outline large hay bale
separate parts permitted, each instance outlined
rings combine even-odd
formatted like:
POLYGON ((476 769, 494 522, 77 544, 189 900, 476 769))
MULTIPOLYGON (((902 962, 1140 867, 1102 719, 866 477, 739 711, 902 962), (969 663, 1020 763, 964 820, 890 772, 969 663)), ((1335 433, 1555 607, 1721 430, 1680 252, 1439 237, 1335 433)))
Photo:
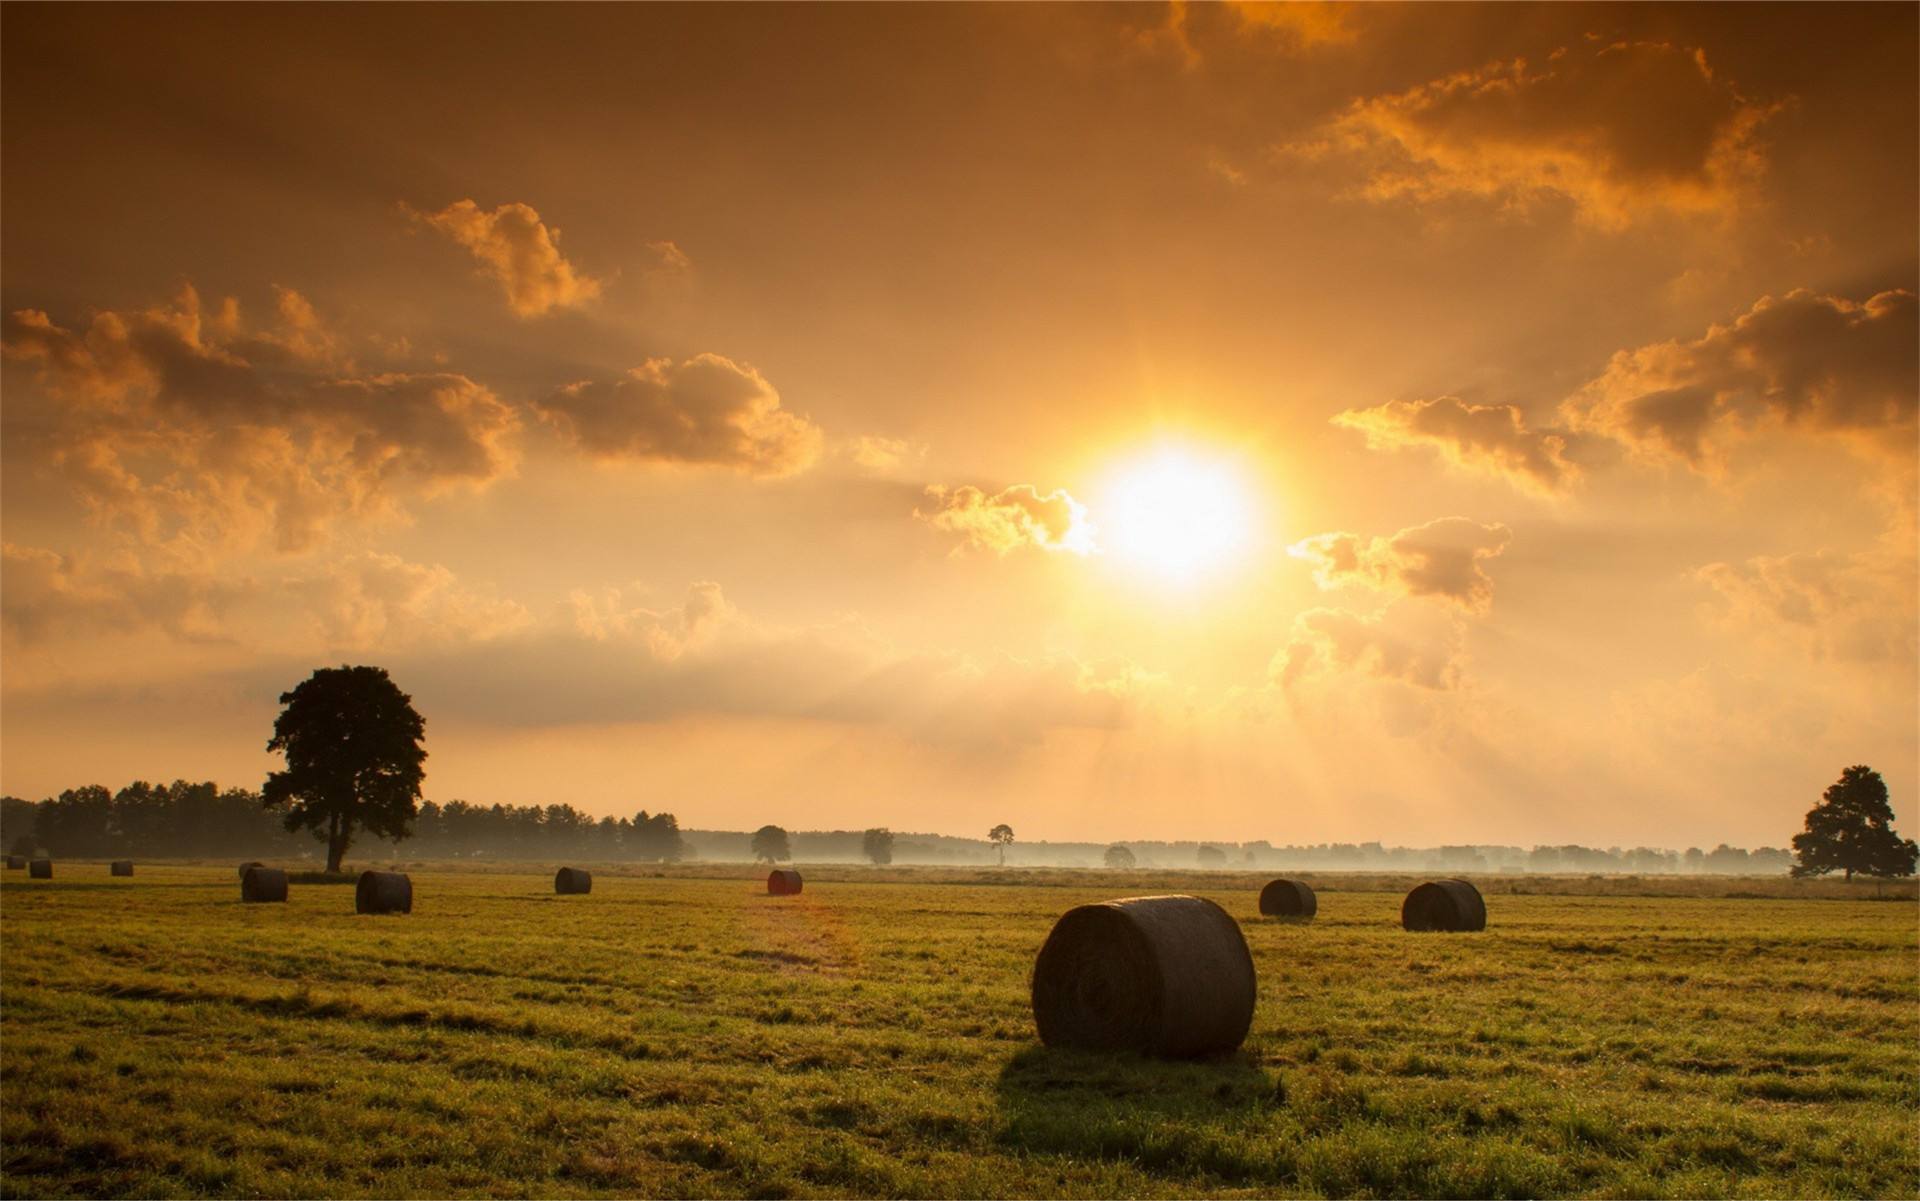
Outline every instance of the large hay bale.
POLYGON ((565 895, 582 895, 591 893, 592 880, 590 872, 584 869, 563 867, 557 870, 554 885, 556 894, 565 895))
POLYGON ((1409 931, 1433 931, 1464 932, 1485 930, 1486 910, 1483 898, 1475 886, 1466 880, 1448 879, 1423 883, 1410 891, 1403 903, 1402 916, 1403 928, 1409 931))
POLYGON ((110 875, 117 877, 131 877, 134 873, 134 865, 132 860, 118 860, 110 863, 110 875))
POLYGON ((802 892, 803 882, 799 871, 791 869, 776 869, 769 874, 767 882, 767 890, 770 895, 781 896, 797 895, 802 892))
POLYGON ((412 906, 412 890, 410 878, 404 873, 367 870, 360 875, 356 887, 356 913, 363 914, 410 913, 412 906))
POLYGON ((266 866, 259 861, 248 861, 239 865, 238 870, 238 874, 243 880, 249 869, 266 866))
POLYGON ((36 879, 51 879, 53 875, 51 859, 46 858, 34 858, 29 865, 30 877, 36 879))
POLYGON ((1041 1040, 1048 1045, 1107 1051, 1132 1050, 1164 1057, 1191 1057, 1232 1051, 1242 1043, 1250 1026, 1257 994, 1253 962, 1238 924, 1222 907, 1202 898, 1176 895, 1124 899, 1075 907, 1058 920, 1036 959, 1032 981, 1032 1004, 1041 1040))
POLYGON ((14 870, 23 869, 27 866, 27 860, 25 856, 21 855, 7 855, 5 858, 5 865, 6 869, 14 870))
POLYGON ((241 898, 243 902, 285 902, 288 898, 288 875, 286 871, 257 865, 244 868, 241 875, 241 898))
POLYGON ((1262 915, 1303 920, 1313 918, 1317 911, 1317 898, 1313 889, 1303 881, 1281 878, 1270 882, 1262 889, 1259 900, 1259 910, 1262 915))

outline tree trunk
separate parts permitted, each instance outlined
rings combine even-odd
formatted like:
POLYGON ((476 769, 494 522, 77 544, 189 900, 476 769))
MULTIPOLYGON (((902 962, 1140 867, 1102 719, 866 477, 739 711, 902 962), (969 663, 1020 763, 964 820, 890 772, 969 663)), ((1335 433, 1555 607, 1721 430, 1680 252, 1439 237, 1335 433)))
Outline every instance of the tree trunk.
POLYGON ((330 875, 340 873, 343 858, 349 843, 349 830, 336 813, 329 816, 328 837, 328 858, 326 870, 330 875))

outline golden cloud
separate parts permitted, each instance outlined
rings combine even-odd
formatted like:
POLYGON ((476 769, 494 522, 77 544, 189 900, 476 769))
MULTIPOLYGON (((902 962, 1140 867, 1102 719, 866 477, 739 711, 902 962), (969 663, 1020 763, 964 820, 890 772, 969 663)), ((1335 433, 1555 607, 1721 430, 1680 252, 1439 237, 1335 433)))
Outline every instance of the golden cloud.
POLYGON ((1563 492, 1579 477, 1578 467, 1568 459, 1569 433, 1560 430, 1530 428, 1518 406, 1509 405, 1475 405, 1450 396, 1424 400, 1392 401, 1370 408, 1344 411, 1332 419, 1334 424, 1362 432, 1370 449, 1387 450, 1409 447, 1430 447, 1453 467, 1500 476, 1525 489, 1547 495, 1563 492))
POLYGON ((1370 617, 1322 607, 1308 610, 1296 617, 1288 644, 1273 659, 1269 672, 1274 681, 1288 690, 1313 677, 1351 672, 1437 691, 1458 689, 1463 679, 1462 633, 1457 619, 1434 620, 1409 617, 1401 606, 1370 617))
POLYGON ((933 506, 926 510, 916 508, 915 515, 937 529, 962 535, 964 545, 1004 555, 1018 548, 1030 546, 1045 550, 1089 554, 1094 548, 1094 531, 1087 519, 1085 506, 1061 489, 1042 494, 1032 485, 1020 484, 991 495, 970 484, 951 489, 940 486, 928 487, 926 494, 933 506))
MULTIPOLYGON (((470 199, 462 199, 435 213, 408 211, 414 218, 452 239, 474 257, 483 271, 501 285, 512 312, 522 317, 539 316, 557 309, 578 307, 600 295, 602 282, 580 272, 559 252, 560 230, 543 223, 537 210, 523 203, 505 203, 487 212, 470 199)), ((682 266, 686 258, 670 243, 664 243, 682 266)))
POLYGON ((1911 669, 1920 655, 1920 614, 1916 614, 1915 597, 1920 588, 1920 569, 1911 555, 1822 551, 1777 556, 1757 556, 1738 563, 1717 562, 1698 569, 1695 576, 1714 590, 1721 604, 1715 618, 1722 627, 1738 635, 1784 637, 1815 659, 1911 669))
POLYGON ((1436 598, 1475 613, 1485 613, 1492 605, 1492 581, 1481 567, 1485 561, 1501 554, 1511 540, 1511 532, 1502 524, 1483 525, 1462 517, 1450 517, 1405 529, 1388 538, 1367 538, 1347 532, 1322 533, 1291 546, 1289 554, 1314 563, 1316 582, 1324 589, 1354 583, 1407 596, 1436 598))

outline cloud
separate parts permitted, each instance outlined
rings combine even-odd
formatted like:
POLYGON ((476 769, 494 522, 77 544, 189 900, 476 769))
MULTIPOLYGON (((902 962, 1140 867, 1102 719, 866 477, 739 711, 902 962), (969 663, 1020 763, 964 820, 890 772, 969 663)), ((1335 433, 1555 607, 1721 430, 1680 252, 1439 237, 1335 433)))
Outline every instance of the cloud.
POLYGON ((1437 79, 1405 91, 1357 100, 1313 140, 1290 149, 1312 155, 1339 153, 1362 163, 1369 173, 1360 195, 1375 201, 1406 199, 1421 202, 1471 196, 1522 212, 1546 196, 1568 200, 1581 220, 1604 229, 1621 229, 1653 212, 1725 215, 1742 206, 1766 163, 1757 131, 1779 107, 1750 100, 1712 69, 1702 51, 1663 42, 1597 42, 1556 50, 1540 63, 1515 58, 1437 79))
POLYGON ((1562 493, 1579 478, 1579 470, 1567 456, 1570 433, 1558 429, 1531 429, 1517 405, 1475 405, 1450 396, 1426 400, 1390 401, 1372 408, 1348 410, 1333 417, 1333 424, 1362 432, 1370 449, 1383 450, 1428 446, 1454 467, 1503 477, 1517 486, 1546 495, 1562 493))
POLYGON ((1695 576, 1714 590, 1720 603, 1715 619, 1727 632, 1747 637, 1757 635, 1784 638, 1815 660, 1898 667, 1910 671, 1920 654, 1920 613, 1916 612, 1915 597, 1920 588, 1920 571, 1911 555, 1853 554, 1825 550, 1781 556, 1757 556, 1738 563, 1719 562, 1700 567, 1695 576))
POLYGON ((0 594, 0 625, 16 646, 41 646, 59 637, 87 638, 157 629, 183 641, 202 642, 225 639, 227 610, 250 590, 245 581, 222 582, 194 572, 152 572, 135 565, 102 565, 45 549, 0 543, 0 571, 6 583, 0 594))
POLYGON ((470 199, 462 199, 433 214, 406 209, 414 218, 446 235, 471 253, 483 270, 503 287, 510 309, 520 317, 540 316, 555 309, 576 308, 599 296, 602 282, 579 272, 559 251, 560 230, 543 224, 537 211, 524 203, 506 203, 488 213, 470 199))
POLYGON ((1287 47, 1300 48, 1351 42, 1357 35, 1349 20, 1356 7, 1350 4, 1327 3, 1316 0, 1228 0, 1227 6, 1239 20, 1243 35, 1271 37, 1287 47))
POLYGON ((901 439, 870 435, 860 435, 848 441, 843 450, 857 467, 869 473, 882 474, 895 470, 910 462, 924 458, 928 449, 925 445, 901 439))
POLYGON ((136 312, 100 311, 82 333, 60 327, 42 310, 17 310, 5 320, 4 356, 35 367, 42 392, 56 403, 46 419, 11 424, 10 439, 56 466, 96 518, 188 554, 269 538, 282 552, 306 551, 325 538, 330 524, 341 515, 397 514, 408 495, 484 487, 512 470, 516 457, 509 440, 520 423, 512 410, 476 381, 455 373, 358 373, 303 296, 280 289, 274 322, 250 330, 231 298, 209 314, 190 285, 170 304, 136 312))
POLYGON ((462 585, 446 566, 414 563, 388 553, 364 552, 332 562, 323 574, 289 581, 283 589, 310 611, 328 651, 369 651, 444 641, 482 642, 527 629, 534 619, 521 604, 481 594, 462 585))
POLYGON ((1455 690, 1463 683, 1463 632, 1457 620, 1424 618, 1409 613, 1404 606, 1396 606, 1379 615, 1365 616, 1327 608, 1309 609, 1296 617, 1288 644, 1274 657, 1269 669, 1272 680, 1289 690, 1312 678, 1350 672, 1436 691, 1455 690))
POLYGON ((613 380, 577 382, 560 388, 538 403, 537 408, 563 435, 587 453, 602 459, 720 466, 759 476, 785 476, 804 470, 818 460, 824 440, 819 428, 803 417, 784 410, 774 388, 753 368, 708 352, 680 362, 657 357, 613 380))
POLYGON ((1861 303, 1799 289, 1781 298, 1764 297, 1728 324, 1716 324, 1698 339, 1666 341, 1615 353, 1604 372, 1561 406, 1569 425, 1613 438, 1647 458, 1678 459, 1698 469, 1712 466, 1715 440, 1723 433, 1768 423, 1910 450, 1920 394, 1920 353, 1916 342, 1917 313, 1914 292, 1884 291, 1861 303))
POLYGON ((915 515, 937 529, 962 535, 964 545, 1002 555, 1025 546, 1084 554, 1093 552, 1095 530, 1087 519, 1085 506, 1061 489, 1042 494, 1032 485, 1020 484, 991 495, 970 484, 951 489, 936 485, 928 488, 926 494, 933 504, 928 510, 916 508, 915 515))
POLYGON ((1316 582, 1325 589, 1356 582, 1378 590, 1443 600, 1472 613, 1486 613, 1492 605, 1492 581, 1482 569, 1482 563, 1504 552, 1512 533, 1502 524, 1483 525, 1462 517, 1451 517, 1404 529, 1389 538, 1366 538, 1346 532, 1323 533, 1301 541, 1288 550, 1292 556, 1314 562, 1316 582))

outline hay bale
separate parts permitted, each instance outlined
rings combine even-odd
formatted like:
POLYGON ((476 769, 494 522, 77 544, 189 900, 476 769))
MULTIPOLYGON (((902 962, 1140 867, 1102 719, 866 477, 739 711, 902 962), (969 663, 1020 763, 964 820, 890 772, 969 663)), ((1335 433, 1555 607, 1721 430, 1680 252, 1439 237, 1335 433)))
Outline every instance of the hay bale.
POLYGON ((110 863, 110 875, 117 877, 131 877, 134 873, 134 865, 132 860, 118 860, 110 863))
POLYGON ((51 879, 53 875, 51 859, 46 858, 34 858, 29 865, 30 877, 36 879, 51 879))
POLYGON ((288 875, 286 871, 255 864, 245 868, 241 875, 241 898, 243 902, 286 902, 288 898, 288 875))
POLYGON ((12 870, 24 869, 27 865, 26 857, 22 855, 7 855, 5 858, 5 868, 12 870))
POLYGON ((404 873, 367 870, 360 875, 356 887, 356 913, 363 914, 410 913, 412 908, 412 890, 410 878, 404 873))
POLYGON ((776 869, 769 874, 767 882, 767 890, 770 895, 780 896, 797 895, 801 893, 803 884, 801 874, 795 869, 776 869))
POLYGON ((259 861, 248 861, 239 865, 238 872, 239 877, 244 880, 246 874, 250 869, 266 866, 259 861))
POLYGON ((1131 1050, 1164 1057, 1189 1057, 1228 1052, 1240 1046, 1250 1026, 1257 994, 1253 961, 1237 922, 1218 905, 1202 898, 1175 895, 1124 899, 1075 907, 1058 920, 1036 959, 1032 981, 1032 1003, 1040 1038, 1048 1045, 1106 1051, 1131 1050))
POLYGON ((556 894, 565 895, 584 895, 590 893, 592 882, 591 873, 584 869, 563 867, 557 870, 554 885, 556 894))
POLYGON ((1464 932, 1485 930, 1486 912, 1483 898, 1475 886, 1466 880, 1448 879, 1423 883, 1410 891, 1403 903, 1402 916, 1403 928, 1409 931, 1435 931, 1464 932))
POLYGON ((1259 900, 1260 914, 1276 917, 1303 920, 1314 918, 1317 911, 1317 898, 1313 889, 1303 881, 1281 878, 1270 882, 1262 889, 1259 900))

